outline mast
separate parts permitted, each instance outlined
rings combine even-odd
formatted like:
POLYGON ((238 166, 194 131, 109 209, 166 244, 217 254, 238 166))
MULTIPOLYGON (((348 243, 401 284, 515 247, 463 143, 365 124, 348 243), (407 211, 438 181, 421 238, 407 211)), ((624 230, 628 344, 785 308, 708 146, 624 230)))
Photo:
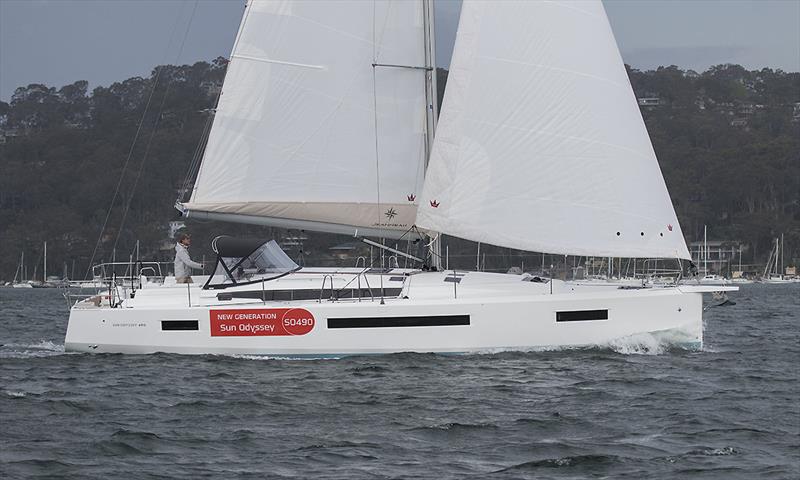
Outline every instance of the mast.
POLYGON ((47 279, 47 268, 46 270, 47 264, 47 243, 45 240, 44 245, 44 252, 43 257, 44 255, 43 266, 43 283, 46 283, 47 279))
MULTIPOLYGON (((433 0, 422 0, 424 25, 423 29, 424 41, 426 76, 425 75, 426 113, 427 134, 426 139, 426 152, 424 162, 424 169, 427 170, 433 143, 438 115, 437 80, 437 75, 435 57, 435 24, 433 0)), ((431 266, 439 270, 441 269, 441 239, 438 233, 431 232, 430 237, 431 266)))
POLYGON ((739 249, 739 267, 738 269, 741 275, 742 269, 742 247, 740 242, 739 249))
POLYGON ((708 254, 707 233, 707 227, 708 226, 704 225, 704 256, 703 254, 704 262, 704 274, 708 276, 708 270, 707 266, 708 260, 708 254))
POLYGON ((773 256, 774 250, 775 249, 771 248, 767 263, 765 264, 765 268, 762 276, 765 279, 769 278, 769 276, 771 273, 771 264, 773 256))
MULTIPOLYGON (((18 275, 20 274, 21 266, 22 268, 22 264, 21 261, 18 265, 17 269, 16 269, 14 278, 12 282, 12 284, 16 284, 17 282, 18 275)), ((24 256, 24 253, 23 254, 24 256)))

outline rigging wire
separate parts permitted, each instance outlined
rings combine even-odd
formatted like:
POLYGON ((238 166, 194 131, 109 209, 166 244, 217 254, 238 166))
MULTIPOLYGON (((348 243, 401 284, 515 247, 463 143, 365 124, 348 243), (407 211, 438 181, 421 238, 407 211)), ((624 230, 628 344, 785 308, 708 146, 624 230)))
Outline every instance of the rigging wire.
MULTIPOLYGON (((196 186, 199 177, 201 164, 204 156, 211 130, 222 93, 222 85, 214 98, 213 106, 210 109, 210 114, 206 124, 205 129, 201 135, 195 153, 181 187, 176 203, 180 203, 183 199, 188 191, 194 177, 196 186)), ((223 75, 223 85, 232 61, 251 11, 253 11, 246 2, 244 15, 232 47, 230 58, 228 60, 225 71, 223 75)))
MULTIPOLYGON (((157 68, 155 77, 152 84, 144 110, 138 124, 134 137, 132 141, 116 186, 99 234, 87 267, 86 273, 84 278, 87 279, 90 273, 99 247, 102 240, 115 203, 117 198, 129 164, 133 156, 134 150, 136 145, 153 99, 156 88, 159 82, 162 70, 157 68)), ((168 48, 172 44, 177 27, 180 19, 180 14, 174 24, 168 42, 168 48)))
MULTIPOLYGON (((379 139, 378 138, 378 124, 376 74, 377 55, 376 36, 376 0, 373 0, 372 44, 373 50, 372 75, 373 85, 373 108, 374 128, 375 150, 376 178, 377 206, 376 210, 377 216, 378 228, 381 228, 381 206, 380 183, 379 139)), ((380 279, 381 304, 384 304, 384 295, 383 274, 380 279)), ((384 255, 381 251, 381 268, 384 268, 383 261, 384 255)))
POLYGON ((210 129, 213 122, 214 115, 211 113, 206 120, 203 131, 199 140, 191 161, 188 172, 180 188, 178 197, 176 201, 179 202, 183 200, 190 188, 191 181, 199 169, 200 161, 203 156, 210 132, 210 129))
MULTIPOLYGON (((166 86, 153 126, 152 130, 136 175, 131 192, 127 200, 114 244, 114 249, 116 248, 122 233, 130 206, 135 195, 136 189, 145 165, 155 136, 158 130, 164 107, 172 87, 171 81, 166 86)), ((177 64, 181 56, 198 6, 199 0, 195 0, 178 52, 175 59, 175 63, 177 64)))

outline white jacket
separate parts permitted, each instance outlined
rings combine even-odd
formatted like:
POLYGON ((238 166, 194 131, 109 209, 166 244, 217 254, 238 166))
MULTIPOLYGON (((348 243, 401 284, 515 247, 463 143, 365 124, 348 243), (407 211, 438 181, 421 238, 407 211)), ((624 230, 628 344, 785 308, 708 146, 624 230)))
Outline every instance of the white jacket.
POLYGON ((177 243, 175 248, 176 252, 174 263, 174 273, 176 278, 191 277, 191 268, 199 269, 203 267, 203 265, 197 262, 191 260, 187 247, 179 243, 177 243))

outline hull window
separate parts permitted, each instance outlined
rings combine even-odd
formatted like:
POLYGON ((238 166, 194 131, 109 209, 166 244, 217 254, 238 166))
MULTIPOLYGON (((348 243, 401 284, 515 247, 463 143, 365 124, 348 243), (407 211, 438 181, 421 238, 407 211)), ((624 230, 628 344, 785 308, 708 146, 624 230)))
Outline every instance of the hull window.
POLYGON ((608 320, 608 310, 584 310, 582 311, 562 311, 556 313, 556 322, 588 321, 597 320, 608 320))
POLYGON ((161 320, 162 331, 195 331, 199 329, 197 320, 161 320))
POLYGON ((356 328, 408 327, 424 327, 449 326, 470 325, 470 315, 446 315, 444 316, 424 316, 402 317, 368 317, 346 318, 329 318, 327 325, 329 329, 356 328))

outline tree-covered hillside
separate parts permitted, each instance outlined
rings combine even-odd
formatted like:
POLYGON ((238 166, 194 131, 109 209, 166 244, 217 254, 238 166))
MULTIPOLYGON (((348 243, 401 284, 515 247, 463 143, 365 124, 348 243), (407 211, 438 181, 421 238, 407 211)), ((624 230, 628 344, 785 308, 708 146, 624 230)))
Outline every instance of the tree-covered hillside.
POLYGON ((748 71, 737 65, 719 65, 701 74, 691 71, 683 71, 674 66, 646 72, 629 69, 630 79, 638 99, 658 98, 658 105, 642 106, 642 112, 684 232, 690 241, 702 238, 704 224, 715 239, 741 240, 751 247, 750 256, 763 260, 768 254, 775 237, 785 232, 787 259, 800 257, 800 102, 800 74, 772 70, 748 71))
MULTIPOLYGON (((169 222, 179 218, 172 206, 200 143, 224 75, 226 61, 220 58, 210 63, 157 67, 148 78, 136 77, 88 92, 85 80, 58 88, 35 84, 18 88, 9 103, 0 104, 0 280, 12 280, 20 254, 24 249, 30 274, 41 259, 43 241, 48 241, 48 271, 61 275, 63 266, 82 278, 94 253, 94 260, 126 259, 139 239, 143 257, 170 259, 169 222)), ((628 70, 682 226, 690 242, 702 236, 703 225, 708 225, 712 238, 740 240, 751 246, 746 256, 764 262, 774 236, 786 233, 786 259, 800 260, 800 74, 769 70, 749 71, 737 65, 720 65, 700 74, 671 67, 645 72, 628 70)), ((297 235, 272 229, 198 222, 186 221, 197 239, 194 256, 209 252, 206 245, 213 235, 223 233, 279 237, 297 235)), ((331 261, 329 246, 353 239, 307 232, 303 249, 317 261, 331 261)), ((464 242, 452 242, 451 255, 474 248, 464 242)), ((447 74, 440 72, 440 92, 447 74)))

